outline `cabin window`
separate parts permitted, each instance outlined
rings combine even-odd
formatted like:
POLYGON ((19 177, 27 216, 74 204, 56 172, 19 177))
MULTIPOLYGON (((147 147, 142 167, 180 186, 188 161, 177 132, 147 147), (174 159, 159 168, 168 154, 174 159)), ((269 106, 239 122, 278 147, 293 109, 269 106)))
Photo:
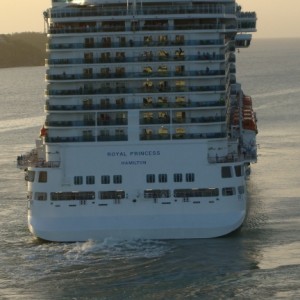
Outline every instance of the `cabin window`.
POLYGON ((227 188, 223 188, 222 191, 222 195, 225 196, 231 196, 236 194, 236 189, 233 187, 225 187, 227 188))
POLYGON ((197 189, 197 188, 195 189, 175 189, 174 192, 174 197, 180 197, 184 198, 189 197, 215 197, 219 196, 219 189, 217 188, 201 188, 197 189))
POLYGON ((195 180, 195 174, 193 173, 186 173, 186 182, 194 182, 195 180))
POLYGON ((81 176, 74 176, 74 185, 82 185, 83 183, 83 177, 81 176))
POLYGON ((243 169, 241 165, 237 166, 235 166, 235 173, 237 177, 239 177, 243 176, 243 169))
POLYGON ((160 198, 169 198, 171 194, 170 191, 171 190, 156 190, 148 189, 144 191, 144 198, 148 199, 151 198, 155 198, 153 199, 160 198))
POLYGON ((110 176, 108 175, 102 175, 101 178, 101 183, 104 184, 109 184, 110 182, 110 176))
POLYGON ((158 38, 159 45, 166 45, 168 42, 168 36, 166 35, 160 35, 158 38))
POLYGON ((87 192, 52 192, 50 195, 51 200, 55 201, 64 200, 91 200, 95 199, 95 192, 89 191, 85 191, 87 192))
POLYGON ((152 36, 144 36, 144 45, 145 45, 149 46, 152 42, 152 36))
POLYGON ((143 105, 147 106, 151 106, 153 102, 153 98, 151 97, 145 97, 147 98, 143 98, 143 105))
POLYGON ((95 184, 95 176, 86 176, 86 184, 90 184, 89 185, 91 184, 95 184))
POLYGON ((167 174, 159 174, 158 177, 159 182, 163 183, 167 182, 167 174))
POLYGON ((119 45, 122 47, 126 46, 126 37, 119 37, 119 45))
POLYGON ((173 176, 174 183, 175 182, 182 182, 183 178, 182 174, 180 173, 175 173, 173 176))
POLYGON ((25 176, 25 180, 30 182, 34 182, 35 176, 35 171, 27 171, 27 172, 25 176))
POLYGON ((122 182, 122 175, 114 175, 113 178, 113 183, 116 184, 121 184, 122 182))
POLYGON ((185 70, 183 65, 179 65, 175 67, 175 74, 178 75, 183 75, 184 71, 185 70))
POLYGON ((184 43, 184 35, 176 35, 175 40, 175 44, 178 45, 183 45, 184 43))
POLYGON ((103 200, 117 200, 124 199, 125 197, 125 192, 123 190, 120 190, 116 191, 107 191, 99 192, 99 198, 103 200))
POLYGON ((85 38, 85 46, 86 48, 90 48, 94 47, 94 38, 85 38))
POLYGON ((103 37, 102 40, 102 46, 105 47, 111 47, 111 38, 109 37, 103 37))
POLYGON ((159 60, 168 60, 169 56, 169 52, 165 50, 161 50, 158 52, 159 60))
POLYGON ((155 181, 155 174, 147 174, 146 179, 147 183, 154 183, 155 181))
POLYGON ((106 53, 101 53, 101 60, 102 62, 106 62, 110 61, 110 52, 104 52, 106 53))
POLYGON ((227 166, 226 167, 222 167, 221 172, 222 179, 223 178, 230 178, 232 177, 231 168, 232 167, 227 166))
POLYGON ((143 73, 146 74, 151 74, 153 70, 152 67, 148 66, 144 66, 146 67, 143 67, 143 73))
POLYGON ((85 63, 92 63, 93 61, 93 53, 92 52, 90 53, 84 53, 84 57, 85 63))
POLYGON ((48 200, 47 199, 47 193, 43 192, 36 192, 35 195, 35 200, 44 201, 48 200))
POLYGON ((144 112, 143 115, 143 121, 148 124, 149 123, 153 123, 153 113, 151 112, 144 112))
POLYGON ((38 182, 42 183, 46 183, 47 181, 47 172, 45 171, 40 171, 39 173, 39 177, 38 182))
POLYGON ((93 69, 91 68, 87 68, 83 69, 83 74, 84 78, 92 78, 93 76, 93 69))
POLYGON ((158 67, 158 71, 160 74, 161 75, 167 74, 168 70, 168 67, 165 65, 161 65, 158 67))
POLYGON ((239 186, 238 189, 238 193, 240 194, 244 194, 245 192, 245 187, 243 186, 239 186))

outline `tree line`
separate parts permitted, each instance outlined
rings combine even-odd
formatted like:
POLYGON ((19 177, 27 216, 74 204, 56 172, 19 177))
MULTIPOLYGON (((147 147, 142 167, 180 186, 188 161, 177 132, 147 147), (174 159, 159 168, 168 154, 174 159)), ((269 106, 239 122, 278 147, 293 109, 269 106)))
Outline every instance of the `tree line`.
POLYGON ((0 34, 0 68, 18 67, 27 66, 43 66, 45 62, 46 54, 46 47, 47 37, 45 33, 27 32, 22 33, 4 34, 0 34))

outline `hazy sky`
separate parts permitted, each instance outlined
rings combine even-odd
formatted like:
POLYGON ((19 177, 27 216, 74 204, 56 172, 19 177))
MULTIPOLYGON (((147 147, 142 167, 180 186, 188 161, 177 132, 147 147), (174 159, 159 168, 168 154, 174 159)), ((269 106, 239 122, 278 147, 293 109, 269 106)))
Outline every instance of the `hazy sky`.
MULTIPOLYGON (((238 0, 238 3, 242 6, 244 11, 256 11, 258 16, 258 24, 257 22, 258 31, 255 35, 256 38, 292 37, 300 37, 300 19, 299 15, 300 11, 300 0, 238 0)), ((42 32, 44 29, 44 24, 42 14, 43 11, 50 6, 51 0, 1 0, 2 5, 0 11, 0 34, 28 31, 42 32)))

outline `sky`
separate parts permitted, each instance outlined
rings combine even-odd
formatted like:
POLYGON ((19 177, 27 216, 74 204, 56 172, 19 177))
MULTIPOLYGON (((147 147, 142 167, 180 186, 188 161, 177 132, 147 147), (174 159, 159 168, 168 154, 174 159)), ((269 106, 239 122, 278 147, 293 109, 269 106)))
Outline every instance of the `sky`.
MULTIPOLYGON (((238 0, 237 2, 241 5, 244 11, 256 11, 258 18, 257 27, 258 31, 254 35, 255 38, 283 38, 300 37, 300 20, 299 16, 300 10, 300 0, 238 0)), ((1 0, 2 5, 0 11, 0 34, 7 34, 26 31, 43 32, 44 30, 43 11, 50 7, 51 0, 1 0)))

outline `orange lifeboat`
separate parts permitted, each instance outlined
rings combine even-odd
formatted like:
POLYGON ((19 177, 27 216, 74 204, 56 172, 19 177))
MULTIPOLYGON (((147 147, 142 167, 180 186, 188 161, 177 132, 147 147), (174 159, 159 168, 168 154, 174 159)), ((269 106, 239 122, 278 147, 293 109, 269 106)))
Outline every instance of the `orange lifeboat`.
POLYGON ((244 129, 256 131, 257 129, 256 130, 256 125, 255 121, 251 118, 247 119, 244 119, 243 122, 243 127, 244 129))
POLYGON ((47 136, 47 129, 43 126, 40 130, 40 137, 44 137, 47 136))

